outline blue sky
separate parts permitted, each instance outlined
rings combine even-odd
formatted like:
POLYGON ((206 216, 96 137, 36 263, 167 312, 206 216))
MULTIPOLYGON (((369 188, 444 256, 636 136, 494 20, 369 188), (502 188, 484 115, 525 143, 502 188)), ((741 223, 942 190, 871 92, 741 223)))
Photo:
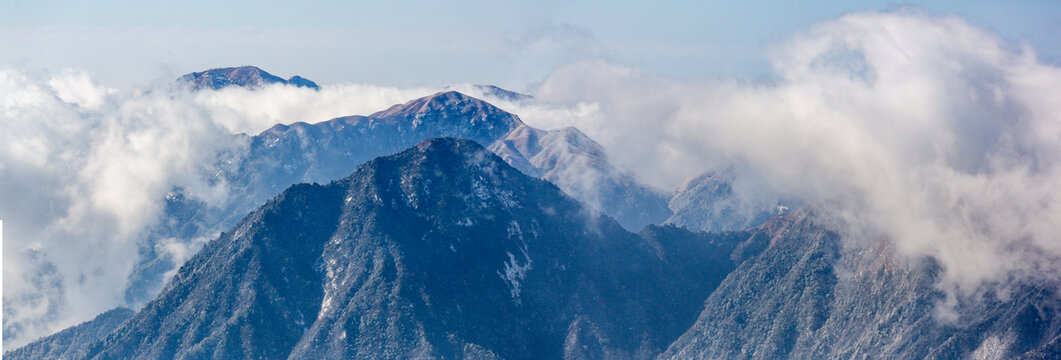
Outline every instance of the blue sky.
POLYGON ((753 79, 771 75, 765 53, 775 44, 815 23, 853 11, 888 10, 912 4, 934 14, 955 14, 978 26, 996 31, 1010 41, 1029 41, 1049 63, 1061 58, 1061 2, 1023 1, 1000 3, 951 1, 902 2, 888 1, 820 1, 813 4, 779 1, 713 3, 702 1, 641 2, 624 1, 532 2, 500 1, 430 2, 394 1, 372 3, 333 1, 291 2, 269 1, 185 1, 176 9, 172 2, 98 1, 0 0, 0 66, 51 72, 71 67, 86 70, 98 81, 116 87, 136 85, 206 68, 250 64, 262 67, 281 76, 300 74, 322 83, 357 82, 390 85, 437 85, 460 82, 490 83, 524 90, 564 63, 598 57, 638 68, 648 73, 675 78, 734 78, 753 79))

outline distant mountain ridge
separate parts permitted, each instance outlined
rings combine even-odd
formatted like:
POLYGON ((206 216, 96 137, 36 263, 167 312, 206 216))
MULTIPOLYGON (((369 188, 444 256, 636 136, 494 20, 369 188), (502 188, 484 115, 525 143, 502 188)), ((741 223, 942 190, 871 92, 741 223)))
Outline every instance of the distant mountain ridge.
POLYGON ((191 84, 193 90, 211 89, 218 90, 228 86, 257 87, 276 83, 314 89, 320 89, 317 84, 300 76, 296 75, 286 80, 254 66, 242 66, 238 67, 218 68, 199 72, 189 73, 178 78, 178 82, 191 84))
POLYGON ((503 138, 489 145, 489 149, 503 158, 510 164, 526 173, 539 176, 556 184, 567 193, 615 218, 626 228, 635 231, 646 225, 663 223, 672 213, 667 204, 667 194, 640 184, 631 174, 619 170, 609 162, 605 149, 576 128, 569 127, 547 131, 523 125, 510 132, 503 138))
POLYGON ((664 222, 697 231, 717 232, 741 230, 758 226, 778 215, 799 209, 802 203, 797 199, 780 195, 766 189, 747 190, 739 191, 733 187, 740 181, 747 181, 748 174, 740 174, 730 165, 698 176, 683 183, 669 200, 668 206, 674 213, 664 222))
POLYGON ((507 101, 513 101, 517 102, 532 99, 533 96, 508 90, 492 85, 473 85, 474 89, 481 91, 483 95, 507 101))

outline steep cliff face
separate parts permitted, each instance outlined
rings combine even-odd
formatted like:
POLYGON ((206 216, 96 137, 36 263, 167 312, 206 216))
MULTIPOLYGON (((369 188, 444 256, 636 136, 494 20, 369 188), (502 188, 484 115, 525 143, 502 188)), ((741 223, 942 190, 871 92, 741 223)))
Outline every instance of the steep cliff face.
POLYGON ((496 358, 652 358, 692 324, 705 298, 733 266, 727 255, 742 236, 726 237, 691 233, 674 227, 648 228, 640 235, 629 233, 615 222, 562 193, 555 185, 523 174, 472 141, 435 138, 404 152, 365 163, 351 176, 328 185, 297 185, 287 190, 215 240, 184 265, 164 291, 122 327, 84 352, 84 358, 496 358))

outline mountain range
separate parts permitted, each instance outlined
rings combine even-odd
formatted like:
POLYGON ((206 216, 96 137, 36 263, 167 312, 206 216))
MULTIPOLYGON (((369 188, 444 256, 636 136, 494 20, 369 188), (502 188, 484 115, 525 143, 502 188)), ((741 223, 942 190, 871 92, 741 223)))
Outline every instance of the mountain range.
POLYGON ((675 228, 648 228, 639 235, 626 231, 614 220, 580 204, 551 183, 525 175, 473 141, 441 138, 427 141, 395 155, 373 159, 345 178, 326 185, 300 184, 286 190, 206 246, 187 262, 159 295, 109 335, 76 350, 76 359, 165 358, 649 358, 662 351, 691 324, 703 301, 733 265, 724 252, 734 235, 697 234, 675 228))
MULTIPOLYGON (((451 137, 470 139, 488 146, 511 164, 526 173, 552 181, 569 194, 614 217, 629 230, 635 231, 646 225, 663 223, 672 213, 667 206, 668 194, 638 183, 631 175, 612 166, 601 146, 576 129, 540 130, 526 125, 515 115, 504 111, 486 102, 455 91, 447 91, 396 105, 367 116, 347 116, 312 124, 299 122, 287 125, 279 124, 255 136, 235 135, 232 143, 247 144, 234 151, 219 154, 210 182, 226 184, 230 200, 224 204, 211 206, 186 193, 182 187, 174 188, 166 198, 163 219, 151 229, 140 244, 140 258, 131 275, 125 301, 132 306, 138 306, 155 295, 180 261, 157 247, 165 241, 194 244, 232 226, 254 208, 292 184, 301 183, 326 182, 348 175, 358 165, 375 157, 397 152, 430 138, 451 137)), ((518 94, 494 87, 494 92, 505 94, 518 94)))
POLYGON ((748 175, 736 165, 712 170, 669 192, 649 188, 608 162, 606 150, 576 128, 540 130, 482 100, 448 90, 365 116, 348 116, 313 124, 277 125, 257 135, 235 135, 233 141, 247 145, 217 156, 215 181, 227 183, 235 199, 221 206, 208 204, 179 187, 166 196, 165 218, 145 237, 126 301, 137 310, 120 308, 5 354, 12 359, 304 358, 433 359, 789 359, 857 358, 934 359, 1061 359, 1061 283, 1017 283, 1007 292, 951 301, 937 286, 942 268, 931 256, 910 260, 895 253, 889 239, 858 239, 795 198, 766 192, 752 198, 738 190, 748 175), (183 265, 155 249, 164 238, 211 239, 183 265))

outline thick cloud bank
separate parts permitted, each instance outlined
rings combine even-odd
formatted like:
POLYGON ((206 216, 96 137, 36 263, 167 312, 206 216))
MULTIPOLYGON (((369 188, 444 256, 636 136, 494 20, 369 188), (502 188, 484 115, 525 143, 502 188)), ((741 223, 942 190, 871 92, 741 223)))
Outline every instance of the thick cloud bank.
POLYGON ((822 23, 776 47, 771 57, 778 78, 766 82, 726 81, 694 83, 655 78, 618 65, 597 63, 576 64, 558 71, 540 85, 536 94, 540 99, 589 109, 585 115, 568 118, 612 151, 617 161, 658 185, 673 184, 717 165, 737 162, 760 176, 755 181, 807 200, 827 218, 846 225, 855 241, 893 241, 899 254, 936 257, 945 269, 940 286, 954 296, 970 294, 1020 279, 1057 280, 1061 264, 1061 68, 1041 61, 1029 46, 1010 43, 959 18, 930 16, 913 9, 889 13, 857 13, 822 23))
MULTIPOLYGON (((3 251, 3 307, 5 348, 10 349, 32 339, 88 319, 105 310, 120 305, 129 273, 137 258, 137 242, 159 218, 165 195, 178 185, 187 193, 210 204, 220 205, 227 201, 227 187, 213 176, 219 152, 238 151, 244 147, 232 133, 257 133, 277 123, 316 122, 343 115, 366 114, 433 92, 438 89, 401 89, 362 85, 337 85, 318 91, 279 85, 258 89, 228 88, 217 91, 192 92, 171 82, 124 94, 94 82, 86 73, 70 70, 48 76, 13 70, 0 70, 0 205, 0 216, 6 224, 3 251)), ((194 250, 173 242, 161 248, 179 259, 187 258, 194 250)))

